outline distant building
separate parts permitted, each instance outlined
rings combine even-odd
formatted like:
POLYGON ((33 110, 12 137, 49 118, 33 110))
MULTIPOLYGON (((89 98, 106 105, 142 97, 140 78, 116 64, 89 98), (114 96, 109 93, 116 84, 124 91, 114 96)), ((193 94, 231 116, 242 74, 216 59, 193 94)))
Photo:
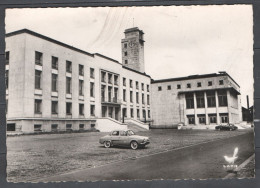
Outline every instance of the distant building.
POLYGON ((94 127, 102 131, 109 131, 116 128, 126 128, 126 124, 122 124, 123 119, 127 120, 136 120, 141 126, 143 121, 150 120, 150 86, 151 80, 150 76, 144 73, 143 51, 136 55, 136 51, 143 47, 143 41, 140 39, 142 31, 136 28, 130 30, 126 30, 126 38, 123 43, 122 50, 124 60, 130 62, 122 64, 115 60, 97 53, 92 54, 47 37, 26 29, 13 32, 6 35, 6 76, 7 122, 7 131, 14 131, 30 132, 39 131, 50 131, 83 130, 90 129, 94 127))
POLYGON ((247 122, 251 122, 252 124, 253 120, 253 113, 254 109, 252 105, 249 109, 242 107, 242 120, 247 122))
POLYGON ((240 95, 240 87, 227 73, 223 72, 219 74, 215 74, 197 75, 185 77, 160 80, 152 80, 152 118, 153 120, 152 127, 156 128, 171 127, 175 127, 180 123, 187 125, 214 125, 222 123, 238 123, 242 121, 240 95))

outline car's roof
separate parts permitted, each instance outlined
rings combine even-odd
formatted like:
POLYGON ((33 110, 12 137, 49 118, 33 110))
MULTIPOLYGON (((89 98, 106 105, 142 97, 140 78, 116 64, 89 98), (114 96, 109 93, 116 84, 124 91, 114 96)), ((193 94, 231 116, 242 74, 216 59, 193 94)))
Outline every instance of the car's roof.
POLYGON ((125 129, 127 130, 114 130, 110 132, 119 131, 133 131, 129 129, 125 129))

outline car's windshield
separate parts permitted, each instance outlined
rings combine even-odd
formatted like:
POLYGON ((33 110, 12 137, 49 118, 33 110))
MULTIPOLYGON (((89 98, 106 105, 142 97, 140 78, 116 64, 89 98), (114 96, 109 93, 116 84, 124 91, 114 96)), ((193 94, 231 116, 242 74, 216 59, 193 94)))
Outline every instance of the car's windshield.
POLYGON ((135 134, 132 130, 128 130, 127 133, 127 135, 132 136, 130 135, 135 135, 135 134))

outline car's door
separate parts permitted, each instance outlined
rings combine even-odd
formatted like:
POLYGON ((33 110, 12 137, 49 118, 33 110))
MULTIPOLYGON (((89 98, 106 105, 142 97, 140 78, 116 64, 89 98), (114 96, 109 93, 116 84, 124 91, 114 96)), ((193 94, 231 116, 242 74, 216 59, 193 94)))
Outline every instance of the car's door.
POLYGON ((113 131, 111 134, 111 140, 114 146, 115 145, 119 145, 120 138, 119 133, 119 131, 113 131))
POLYGON ((126 131, 120 131, 120 136, 119 134, 120 138, 119 144, 123 146, 126 146, 127 144, 127 136, 126 131))

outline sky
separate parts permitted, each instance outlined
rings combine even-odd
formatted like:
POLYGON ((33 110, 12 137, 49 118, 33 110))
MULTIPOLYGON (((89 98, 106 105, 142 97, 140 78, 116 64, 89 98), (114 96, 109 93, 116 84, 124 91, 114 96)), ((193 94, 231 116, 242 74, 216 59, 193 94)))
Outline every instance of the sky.
POLYGON ((73 46, 92 53, 100 53, 121 62, 121 39, 124 38, 124 30, 133 27, 137 27, 144 31, 145 47, 145 72, 150 75, 153 79, 159 79, 172 78, 200 74, 218 73, 220 71, 226 71, 240 85, 242 106, 246 107, 246 95, 249 95, 250 105, 253 105, 253 13, 252 5, 209 5, 207 6, 174 6, 140 7, 116 7, 70 8, 38 8, 16 9, 7 9, 5 22, 6 26, 6 33, 26 28, 73 46))

